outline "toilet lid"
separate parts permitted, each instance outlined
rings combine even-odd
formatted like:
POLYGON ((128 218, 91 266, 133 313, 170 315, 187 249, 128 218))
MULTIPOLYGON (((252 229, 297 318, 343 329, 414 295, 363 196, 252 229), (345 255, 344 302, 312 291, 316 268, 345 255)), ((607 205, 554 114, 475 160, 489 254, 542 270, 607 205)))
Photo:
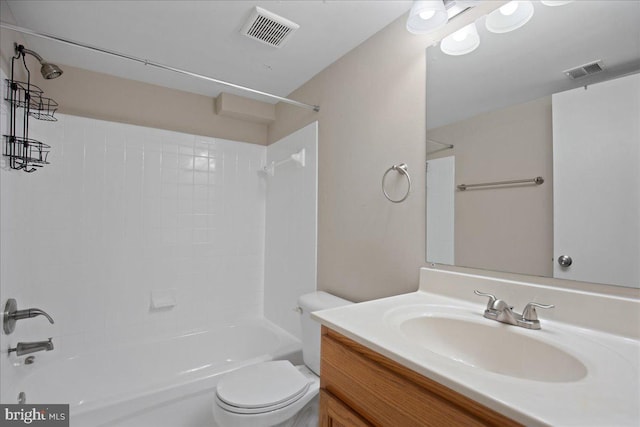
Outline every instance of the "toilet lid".
POLYGON ((220 380, 217 386, 217 396, 225 408, 234 412, 262 412, 285 406, 299 399, 308 390, 311 380, 298 371, 289 361, 271 361, 248 366, 229 373, 220 380))

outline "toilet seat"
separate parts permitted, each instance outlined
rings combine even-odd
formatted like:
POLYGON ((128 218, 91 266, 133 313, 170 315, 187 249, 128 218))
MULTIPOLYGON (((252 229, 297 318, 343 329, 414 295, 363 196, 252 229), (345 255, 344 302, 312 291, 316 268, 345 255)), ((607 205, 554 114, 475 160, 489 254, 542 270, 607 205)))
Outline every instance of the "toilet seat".
POLYGON ((229 373, 218 383, 216 391, 216 404, 227 411, 239 414, 259 414, 283 408, 292 404, 304 396, 308 391, 312 381, 287 360, 266 362, 249 366, 229 373))

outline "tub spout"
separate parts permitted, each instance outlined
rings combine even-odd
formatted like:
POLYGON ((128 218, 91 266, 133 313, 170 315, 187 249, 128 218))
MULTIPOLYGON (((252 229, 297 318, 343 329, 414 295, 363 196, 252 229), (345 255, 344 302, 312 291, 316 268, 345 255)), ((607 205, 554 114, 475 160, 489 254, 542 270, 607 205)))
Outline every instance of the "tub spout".
POLYGON ((50 351, 54 349, 54 346, 52 342, 52 338, 49 338, 48 341, 30 342, 19 342, 15 348, 9 348, 8 353, 15 352, 17 356, 20 356, 40 351, 50 351))

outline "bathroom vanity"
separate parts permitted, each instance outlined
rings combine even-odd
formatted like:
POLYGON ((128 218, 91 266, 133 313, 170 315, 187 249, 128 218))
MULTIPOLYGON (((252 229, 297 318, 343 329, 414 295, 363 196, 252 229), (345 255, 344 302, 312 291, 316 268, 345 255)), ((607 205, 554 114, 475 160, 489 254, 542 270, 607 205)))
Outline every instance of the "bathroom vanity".
POLYGON ((515 426, 520 424, 428 378, 418 374, 398 363, 328 328, 323 327, 322 341, 321 390, 320 406, 322 427, 340 426, 368 426, 372 425, 399 426, 443 425, 448 424, 471 426, 491 425, 498 426, 515 426))
POLYGON ((640 348, 640 303, 637 299, 612 296, 425 268, 421 270, 420 288, 417 292, 314 313, 313 317, 323 324, 321 375, 321 426, 363 426, 498 425, 502 426, 591 425, 631 426, 640 423, 640 378, 639 374, 640 348), (496 295, 519 312, 530 302, 555 304, 555 308, 540 312, 540 331, 499 322, 483 317, 487 300, 472 293, 475 289, 496 295))

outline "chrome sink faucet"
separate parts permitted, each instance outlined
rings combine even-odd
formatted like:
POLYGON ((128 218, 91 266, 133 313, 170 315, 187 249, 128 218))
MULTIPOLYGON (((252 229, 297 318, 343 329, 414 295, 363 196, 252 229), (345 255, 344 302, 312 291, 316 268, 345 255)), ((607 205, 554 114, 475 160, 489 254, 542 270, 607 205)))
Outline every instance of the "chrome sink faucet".
POLYGON ((542 304, 531 302, 526 305, 522 314, 517 313, 513 311, 513 307, 508 305, 504 300, 497 299, 494 295, 475 290, 474 293, 480 296, 484 296, 489 298, 484 314, 485 318, 529 329, 540 329, 540 322, 537 315, 536 308, 550 309, 555 305, 542 304))

